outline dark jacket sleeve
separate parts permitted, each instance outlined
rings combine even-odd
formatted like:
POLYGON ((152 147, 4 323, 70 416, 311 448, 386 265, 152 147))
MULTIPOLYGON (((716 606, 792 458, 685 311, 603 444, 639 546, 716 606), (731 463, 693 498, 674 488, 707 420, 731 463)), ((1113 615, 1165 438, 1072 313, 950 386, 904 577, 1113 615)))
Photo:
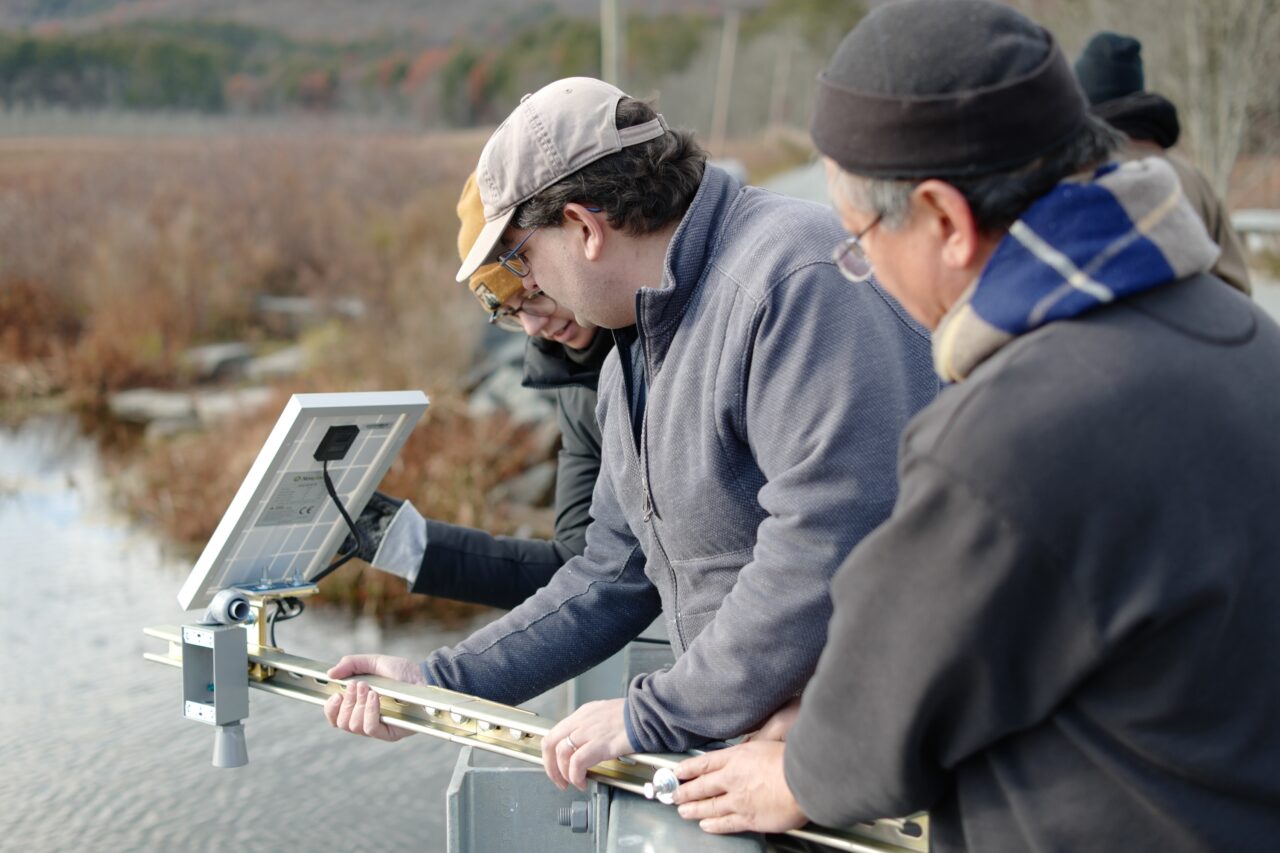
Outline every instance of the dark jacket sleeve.
POLYGON ((545 585, 568 560, 584 552, 586 546, 585 531, 591 520, 590 511, 592 494, 600 467, 600 432, 595 413, 595 391, 584 387, 570 387, 557 390, 557 409, 563 444, 558 459, 555 505, 555 540, 512 538, 430 519, 426 519, 427 544, 412 592, 508 609, 512 609, 545 585))
POLYGON ((507 609, 515 607, 543 586, 562 565, 576 554, 564 544, 556 540, 526 539, 494 535, 484 531, 426 518, 427 545, 421 567, 413 583, 412 592, 507 609))
POLYGON ((828 640, 815 674, 803 696, 799 718, 787 737, 785 768, 787 782, 806 816, 825 825, 848 825, 867 818, 906 814, 931 807, 947 788, 956 765, 1002 737, 1043 719, 1098 663, 1102 655, 1100 636, 1069 576, 1052 552, 976 493, 933 462, 918 457, 904 464, 901 496, 891 518, 852 552, 831 586, 834 609, 828 640))
POLYGON ((586 552, 568 562, 544 587, 501 618, 480 629, 455 646, 435 651, 419 666, 430 684, 509 704, 519 704, 583 672, 613 654, 647 627, 661 612, 661 599, 644 572, 645 557, 626 522, 608 476, 599 478, 593 501, 597 516, 588 529, 586 552))

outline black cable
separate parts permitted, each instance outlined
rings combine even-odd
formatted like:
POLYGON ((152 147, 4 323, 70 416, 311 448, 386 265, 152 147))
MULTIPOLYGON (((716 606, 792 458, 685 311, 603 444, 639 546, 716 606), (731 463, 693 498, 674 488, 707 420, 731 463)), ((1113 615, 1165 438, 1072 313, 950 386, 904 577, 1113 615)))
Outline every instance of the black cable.
POLYGON ((276 642, 275 633, 275 625, 276 619, 281 610, 280 602, 276 602, 270 613, 267 617, 268 625, 269 644, 273 647, 278 647, 276 642))
POLYGON ((269 641, 272 646, 277 646, 275 635, 275 627, 277 622, 283 622, 300 616, 305 609, 305 601, 295 597, 288 597, 277 601, 268 618, 269 632, 269 641))
POLYGON ((310 580, 311 583, 316 583, 349 561, 359 553, 364 542, 362 534, 357 528, 339 497, 328 472, 326 459, 322 464, 323 478, 327 491, 349 528, 353 541, 353 545, 351 549, 337 557, 331 564, 310 580))

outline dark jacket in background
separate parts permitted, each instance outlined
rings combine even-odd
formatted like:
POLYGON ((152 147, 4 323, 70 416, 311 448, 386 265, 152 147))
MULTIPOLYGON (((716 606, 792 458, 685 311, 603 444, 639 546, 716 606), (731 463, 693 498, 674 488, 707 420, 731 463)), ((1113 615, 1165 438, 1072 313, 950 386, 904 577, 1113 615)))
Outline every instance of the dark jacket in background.
POLYGON ((1189 851, 1274 849, 1280 839, 1280 528, 1274 516, 1280 501, 1280 329, 1252 303, 1203 274, 1038 329, 1008 344, 916 418, 904 434, 898 503, 889 521, 864 541, 835 577, 829 642, 786 745, 786 780, 808 817, 831 826, 929 808, 933 851, 1189 851))
POLYGON ((511 609, 541 588, 564 563, 585 550, 585 531, 590 522, 591 498, 600 467, 601 438, 596 416, 596 391, 601 365, 613 346, 612 334, 600 331, 586 350, 575 351, 543 338, 530 338, 526 349, 524 387, 555 391, 562 445, 558 455, 555 500, 555 537, 551 540, 515 538, 426 518, 427 547, 411 591, 418 593, 511 609))

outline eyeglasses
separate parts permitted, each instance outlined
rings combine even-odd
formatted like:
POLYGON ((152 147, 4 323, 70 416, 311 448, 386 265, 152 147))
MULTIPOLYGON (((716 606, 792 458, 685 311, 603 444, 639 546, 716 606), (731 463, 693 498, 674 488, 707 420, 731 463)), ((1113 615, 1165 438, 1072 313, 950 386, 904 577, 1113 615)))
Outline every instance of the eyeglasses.
POLYGON ((528 261, 521 251, 525 245, 538 230, 539 226, 535 226, 515 247, 499 256, 498 261, 501 266, 519 278, 526 278, 530 272, 530 266, 528 261))
POLYGON ((844 277, 853 282, 864 282, 872 276, 873 267, 860 240, 873 228, 880 223, 883 213, 878 213, 870 224, 857 233, 840 242, 833 252, 833 260, 844 277))
POLYGON ((523 312, 535 317, 547 317, 552 315, 558 307, 553 299, 540 290, 526 291, 516 306, 501 306, 491 312, 488 322, 506 331, 517 332, 525 331, 518 315, 523 312))
MULTIPOLYGON (((539 229, 541 226, 534 226, 514 248, 501 254, 497 259, 501 266, 519 278, 525 278, 530 274, 531 268, 528 260, 521 251, 525 245, 539 229)), ((598 206, 587 206, 586 208, 589 212, 598 213, 603 209, 598 206)))

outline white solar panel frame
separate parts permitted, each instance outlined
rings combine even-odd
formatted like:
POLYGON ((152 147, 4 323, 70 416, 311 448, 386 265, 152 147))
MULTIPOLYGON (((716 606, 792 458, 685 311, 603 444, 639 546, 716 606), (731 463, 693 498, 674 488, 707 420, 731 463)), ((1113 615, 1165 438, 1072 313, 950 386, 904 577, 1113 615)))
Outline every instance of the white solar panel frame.
POLYGON ((216 593, 227 587, 261 583, 307 582, 328 565, 348 531, 345 523, 320 481, 320 497, 311 500, 322 464, 312 456, 330 426, 355 423, 361 431, 343 460, 328 463, 335 489, 353 519, 357 518, 429 404, 428 398, 420 391, 295 394, 289 401, 242 484, 179 593, 178 602, 184 610, 206 607, 216 593), (269 509, 278 520, 290 504, 313 507, 307 522, 259 524, 269 509))

